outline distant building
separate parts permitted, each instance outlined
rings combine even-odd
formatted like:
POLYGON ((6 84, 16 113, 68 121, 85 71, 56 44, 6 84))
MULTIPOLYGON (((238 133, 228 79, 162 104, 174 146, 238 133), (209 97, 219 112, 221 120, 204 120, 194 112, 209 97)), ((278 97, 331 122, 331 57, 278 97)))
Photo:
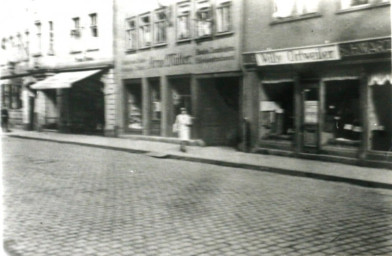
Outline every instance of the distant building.
MULTIPOLYGON (((29 2, 26 16, 20 17, 26 29, 21 32, 14 31, 22 38, 14 43, 14 48, 19 41, 21 46, 16 47, 25 56, 15 66, 23 66, 23 70, 8 74, 2 73, 2 84, 2 88, 7 92, 7 82, 17 77, 20 81, 18 85, 19 91, 27 92, 18 98, 22 101, 19 105, 11 98, 11 104, 7 93, 3 93, 3 104, 14 106, 19 106, 23 114, 21 120, 25 127, 29 129, 48 129, 79 133, 107 133, 112 134, 114 130, 114 105, 113 48, 113 2, 109 1, 70 1, 53 1, 38 0, 29 2), (77 8, 69 8, 73 2, 79 7, 77 8)), ((12 58, 19 57, 6 46, 4 50, 12 58)), ((7 36, 2 40, 7 43, 7 36)))
POLYGON ((244 115, 250 119, 252 144, 254 151, 306 157, 319 156, 334 159, 346 157, 367 160, 391 160, 392 136, 391 44, 390 0, 374 0, 356 1, 352 0, 266 1, 250 0, 245 2, 245 19, 243 47, 244 89, 246 99, 244 103, 244 115))

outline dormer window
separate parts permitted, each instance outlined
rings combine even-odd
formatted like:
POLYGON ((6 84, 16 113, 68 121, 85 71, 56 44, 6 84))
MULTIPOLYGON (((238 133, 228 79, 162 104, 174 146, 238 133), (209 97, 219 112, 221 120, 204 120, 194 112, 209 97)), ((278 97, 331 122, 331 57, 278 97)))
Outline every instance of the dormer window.
POLYGON ((197 3, 196 20, 197 32, 197 36, 200 37, 210 36, 212 32, 212 20, 211 7, 208 1, 200 1, 198 2, 197 3))

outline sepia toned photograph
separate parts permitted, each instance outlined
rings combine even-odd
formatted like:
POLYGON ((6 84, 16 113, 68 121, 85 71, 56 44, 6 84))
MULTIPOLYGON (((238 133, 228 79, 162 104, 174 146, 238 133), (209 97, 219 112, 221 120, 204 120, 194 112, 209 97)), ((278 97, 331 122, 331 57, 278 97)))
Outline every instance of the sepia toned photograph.
POLYGON ((1 255, 18 256, 302 256, 392 255, 392 109, 391 0, 70 0, 1 0, 0 5, 1 168, 2 214, 1 234, 2 246, 1 255))

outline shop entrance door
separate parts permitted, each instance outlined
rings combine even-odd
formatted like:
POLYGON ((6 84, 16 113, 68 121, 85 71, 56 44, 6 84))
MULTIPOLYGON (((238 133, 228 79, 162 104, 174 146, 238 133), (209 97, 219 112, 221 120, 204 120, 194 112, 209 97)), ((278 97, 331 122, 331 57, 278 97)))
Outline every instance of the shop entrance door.
POLYGON ((302 140, 303 152, 314 153, 318 152, 319 148, 319 137, 320 139, 319 130, 319 96, 318 83, 314 82, 310 82, 303 84, 302 89, 302 118, 302 135, 302 140))

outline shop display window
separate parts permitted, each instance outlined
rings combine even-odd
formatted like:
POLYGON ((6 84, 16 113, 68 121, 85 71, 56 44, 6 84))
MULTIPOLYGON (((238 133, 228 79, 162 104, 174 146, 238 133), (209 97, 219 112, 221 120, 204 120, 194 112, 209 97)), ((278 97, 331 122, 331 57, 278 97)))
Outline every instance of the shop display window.
POLYGON ((359 80, 345 80, 343 81, 337 81, 327 82, 325 88, 325 107, 324 124, 322 136, 322 144, 345 146, 358 146, 361 138, 362 129, 360 111, 360 101, 359 80))
POLYGON ((127 116, 128 114, 127 123, 127 127, 129 130, 140 131, 143 129, 142 120, 142 99, 141 86, 139 85, 131 85, 128 87, 127 110, 127 116))
POLYGON ((370 87, 369 112, 369 123, 370 137, 371 145, 370 146, 372 150, 383 151, 392 151, 392 87, 390 83, 386 82, 385 84, 379 85, 374 85, 370 87))
POLYGON ((264 84, 261 92, 263 96, 260 102, 260 110, 259 114, 260 130, 261 139, 270 139, 291 140, 294 133, 294 92, 292 83, 281 83, 277 84, 264 84))

